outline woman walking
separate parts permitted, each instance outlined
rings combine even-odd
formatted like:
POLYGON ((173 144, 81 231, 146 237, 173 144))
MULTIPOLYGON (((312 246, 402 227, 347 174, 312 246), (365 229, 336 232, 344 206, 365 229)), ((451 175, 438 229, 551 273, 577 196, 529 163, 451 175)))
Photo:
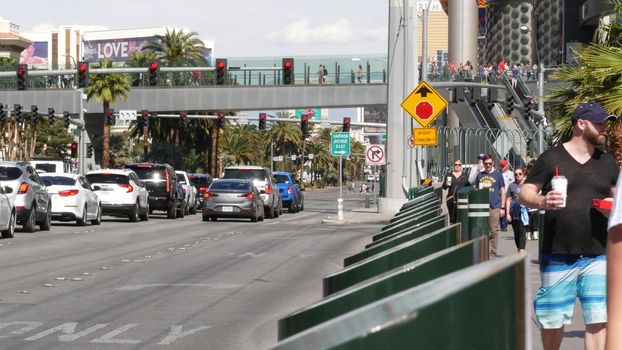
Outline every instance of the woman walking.
POLYGON ((446 200, 446 204, 448 209, 450 222, 453 224, 457 222, 457 194, 460 189, 466 186, 470 185, 467 177, 464 173, 462 169, 462 162, 459 160, 455 160, 453 166, 453 170, 447 177, 443 185, 443 189, 448 189, 446 200))

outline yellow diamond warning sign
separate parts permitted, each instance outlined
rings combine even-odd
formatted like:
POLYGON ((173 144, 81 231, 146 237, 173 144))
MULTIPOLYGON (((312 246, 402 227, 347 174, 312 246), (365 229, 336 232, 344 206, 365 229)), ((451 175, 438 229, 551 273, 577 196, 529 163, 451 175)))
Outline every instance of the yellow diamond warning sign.
POLYGON ((447 101, 425 81, 422 81, 405 100, 401 104, 402 108, 416 121, 424 128, 434 121, 438 115, 446 109, 447 105, 447 101))

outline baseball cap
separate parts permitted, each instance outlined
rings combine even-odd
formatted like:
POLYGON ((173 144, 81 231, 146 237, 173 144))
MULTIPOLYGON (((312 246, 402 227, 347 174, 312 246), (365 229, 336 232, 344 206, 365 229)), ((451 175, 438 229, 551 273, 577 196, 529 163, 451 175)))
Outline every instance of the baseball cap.
POLYGON ((599 122, 606 120, 614 121, 617 117, 605 111, 603 107, 599 104, 595 102, 591 102, 578 105, 573 113, 572 118, 572 124, 575 124, 579 119, 584 120, 588 120, 592 121, 599 122))
POLYGON ((508 163, 508 161, 506 160, 502 160, 500 163, 501 167, 505 167, 508 163))
POLYGON ((484 153, 480 153, 478 157, 478 159, 482 159, 486 156, 485 155, 484 153))

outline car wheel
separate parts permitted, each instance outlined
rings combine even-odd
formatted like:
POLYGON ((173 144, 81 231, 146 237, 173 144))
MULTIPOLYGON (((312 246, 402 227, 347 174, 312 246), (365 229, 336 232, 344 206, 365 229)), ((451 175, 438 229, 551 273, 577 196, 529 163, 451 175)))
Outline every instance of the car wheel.
POLYGON ((44 221, 40 223, 40 229, 43 231, 49 231, 51 228, 51 206, 48 206, 45 217, 44 221))
POLYGON ((214 216, 210 218, 212 222, 213 220, 214 222, 217 221, 217 217, 214 216))
POLYGON ((177 210, 176 214, 177 218, 184 218, 185 214, 186 207, 185 205, 181 205, 183 206, 177 210))
POLYGON ((184 206, 185 210, 184 208, 184 215, 190 215, 190 205, 188 204, 184 206))
POLYGON ((258 220, 258 215, 256 211, 255 214, 252 218, 251 216, 250 221, 252 222, 257 222, 258 220))
POLYGON ((91 224, 94 225, 100 225, 101 223, 101 219, 102 215, 101 206, 98 206, 96 217, 95 219, 91 220, 91 224))
POLYGON ((23 230, 26 232, 31 233, 35 231, 36 220, 35 215, 35 210, 36 204, 33 203, 33 204, 27 218, 26 219, 23 224, 23 230))
POLYGON ((259 218, 259 221, 264 221, 265 217, 265 214, 262 210, 261 215, 259 218))
POLYGON ((302 204, 300 207, 300 211, 304 211, 304 200, 302 204))
POLYGON ((87 208, 86 204, 83 208, 82 215, 82 217, 77 219, 76 221, 78 226, 85 226, 87 223, 87 208))
POLYGON ((130 211, 129 216, 130 223, 131 222, 138 222, 139 220, 139 216, 138 218, 139 213, 138 212, 139 208, 138 203, 135 203, 135 204, 130 211))
POLYGON ((1 231, 2 238, 13 238, 16 224, 16 216, 15 212, 12 212, 11 215, 8 228, 5 230, 1 231))
POLYGON ((202 221, 206 222, 210 220, 211 219, 207 216, 202 216, 202 221))
POLYGON ((190 214, 192 214, 192 215, 196 214, 198 209, 198 205, 195 200, 195 202, 193 206, 190 210, 190 214))
POLYGON ((279 217, 281 213, 281 209, 280 209, 277 207, 274 211, 274 218, 278 218, 279 217))
POLYGON ((295 213, 295 208, 296 210, 294 203, 292 202, 291 201, 288 207, 288 213, 295 213))
POLYGON ((173 204, 168 208, 167 213, 167 218, 170 219, 175 219, 176 217, 177 212, 177 208, 176 204, 173 204))
POLYGON ((275 216, 275 209, 274 207, 270 207, 267 213, 267 217, 270 218, 274 218, 275 216))
POLYGON ((150 210, 149 205, 148 205, 144 213, 140 215, 140 220, 143 221, 147 221, 149 220, 149 216, 150 210))

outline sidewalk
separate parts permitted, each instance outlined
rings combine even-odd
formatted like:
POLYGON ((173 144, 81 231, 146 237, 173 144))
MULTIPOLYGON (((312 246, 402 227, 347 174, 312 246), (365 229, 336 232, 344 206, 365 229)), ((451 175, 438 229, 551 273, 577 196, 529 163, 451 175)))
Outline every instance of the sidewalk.
MULTIPOLYGON (((531 327, 530 331, 531 333, 532 344, 531 349, 535 350, 539 350, 543 349, 540 337, 540 333, 535 321, 535 317, 533 313, 533 302, 534 296, 537 292, 540 285, 540 280, 538 260, 538 240, 527 240, 526 250, 528 254, 528 281, 530 281, 527 299, 529 303, 531 314, 529 315, 531 327)), ((572 324, 564 328, 564 338, 562 342, 561 349, 568 350, 575 350, 584 349, 584 325, 579 302, 577 300, 573 317, 572 324)), ((510 225, 507 231, 499 231, 499 251, 500 255, 505 256, 516 253, 517 251, 514 241, 514 235, 510 225)))
POLYGON ((336 214, 328 216, 326 219, 322 220, 322 224, 376 224, 385 225, 389 224, 389 220, 395 216, 392 214, 385 214, 377 213, 377 206, 373 206, 369 208, 357 208, 346 211, 345 209, 343 212, 343 220, 338 222, 336 214))

